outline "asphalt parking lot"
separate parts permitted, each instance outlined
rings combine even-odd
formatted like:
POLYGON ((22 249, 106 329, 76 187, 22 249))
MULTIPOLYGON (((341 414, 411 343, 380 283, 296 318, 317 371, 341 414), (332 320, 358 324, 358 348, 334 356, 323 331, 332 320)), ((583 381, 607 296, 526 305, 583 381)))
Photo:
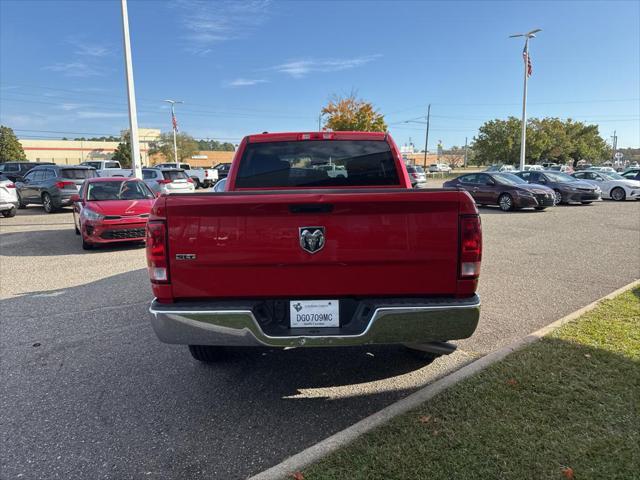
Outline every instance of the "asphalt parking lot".
POLYGON ((542 212, 527 211, 504 213, 494 208, 481 208, 485 242, 480 291, 483 307, 480 328, 472 338, 459 342, 459 351, 426 367, 397 347, 251 351, 216 365, 206 366, 192 360, 185 347, 159 344, 149 324, 147 309, 151 296, 145 266, 144 249, 137 246, 106 248, 85 252, 74 234, 70 211, 46 216, 38 206, 21 211, 14 219, 0 219, 1 375, 0 387, 1 475, 2 479, 169 478, 194 479, 206 478, 241 479, 273 465, 468 362, 537 329, 640 277, 640 202, 603 202, 585 206, 561 206, 542 212))

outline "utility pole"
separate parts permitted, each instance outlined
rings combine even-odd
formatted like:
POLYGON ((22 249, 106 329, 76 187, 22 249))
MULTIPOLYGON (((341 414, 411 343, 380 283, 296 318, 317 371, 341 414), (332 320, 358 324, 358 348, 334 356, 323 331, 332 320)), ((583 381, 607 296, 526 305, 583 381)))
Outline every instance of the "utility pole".
POLYGON ((529 40, 536 37, 537 32, 541 31, 541 29, 536 29, 526 33, 511 35, 510 38, 519 37, 525 37, 525 43, 523 52, 524 68, 524 81, 523 96, 522 119, 521 149, 520 154, 519 170, 522 171, 524 170, 526 151, 526 111, 527 89, 528 78, 530 74, 529 40))
POLYGON ((430 108, 431 106, 430 104, 428 105, 427 118, 426 132, 425 139, 425 149, 424 156, 423 167, 426 168, 427 164, 428 140, 429 136, 430 112, 430 108))
POLYGON ((617 137, 615 129, 614 132, 612 136, 612 150, 613 148, 612 155, 612 160, 615 161, 615 156, 617 149, 617 137))
POLYGON ((171 104, 172 127, 173 131, 174 156, 175 162, 179 162, 177 148, 177 144, 176 135, 178 126, 177 125, 177 121, 175 116, 175 112, 174 108, 175 104, 182 104, 182 101, 176 101, 168 99, 164 101, 171 104))
POLYGON ((133 174, 136 178, 142 178, 140 152, 139 146, 137 114, 133 74, 131 52, 127 0, 121 0, 121 5, 123 29, 123 36, 125 63, 126 80, 127 84, 130 129, 131 151, 131 155, 133 174))
POLYGON ((467 168, 468 162, 468 158, 467 141, 467 137, 465 137, 464 157, 464 168, 467 168))

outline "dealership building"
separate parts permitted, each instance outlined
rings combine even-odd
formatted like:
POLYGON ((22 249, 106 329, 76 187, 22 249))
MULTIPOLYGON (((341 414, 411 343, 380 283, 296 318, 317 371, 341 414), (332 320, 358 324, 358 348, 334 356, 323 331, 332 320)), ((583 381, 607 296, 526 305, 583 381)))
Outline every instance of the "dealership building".
MULTIPOLYGON (((28 161, 42 161, 53 162, 57 164, 78 164, 84 161, 111 159, 120 142, 77 140, 27 139, 19 139, 28 161)), ((139 139, 142 162, 145 166, 150 164, 149 153, 150 144, 160 139, 160 129, 150 129, 140 128, 139 133, 139 139)))

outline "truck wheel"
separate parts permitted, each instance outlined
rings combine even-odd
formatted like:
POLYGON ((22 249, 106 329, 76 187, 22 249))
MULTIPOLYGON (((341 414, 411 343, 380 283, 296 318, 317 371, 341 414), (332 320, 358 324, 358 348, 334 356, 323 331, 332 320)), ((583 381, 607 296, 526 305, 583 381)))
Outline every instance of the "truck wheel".
POLYGON ((201 345, 189 345, 189 350, 193 358, 199 361, 206 363, 211 363, 222 359, 226 356, 226 352, 225 348, 221 346, 201 345))
POLYGON ((2 214, 5 218, 14 217, 16 214, 16 208, 14 207, 12 207, 8 210, 4 210, 3 209, 2 214))
POLYGON ((421 361, 426 365, 429 365, 439 357, 442 356, 439 354, 425 351, 405 346, 408 353, 414 358, 421 361))

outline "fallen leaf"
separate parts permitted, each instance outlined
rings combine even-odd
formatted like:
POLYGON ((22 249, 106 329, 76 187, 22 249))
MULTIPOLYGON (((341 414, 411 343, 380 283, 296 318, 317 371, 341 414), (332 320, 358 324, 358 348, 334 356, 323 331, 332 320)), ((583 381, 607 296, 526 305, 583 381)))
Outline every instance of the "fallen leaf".
POLYGON ((431 416, 429 415, 422 415, 424 416, 420 416, 418 420, 420 421, 418 422, 425 424, 431 421, 431 416))
POLYGON ((41 343, 37 342, 32 345, 33 347, 37 347, 41 346, 41 343))
POLYGON ((591 358, 591 355, 589 354, 585 354, 583 355, 587 358, 591 358))
POLYGON ((511 386, 514 386, 518 384, 517 380, 516 380, 512 378, 508 380, 507 381, 506 383, 511 386))
POLYGON ((562 473, 565 478, 569 480, 573 480, 575 478, 573 469, 570 467, 563 467, 562 469, 562 473))
POLYGON ((292 474, 291 477, 294 480, 304 480, 304 475, 300 472, 296 472, 292 474))
POLYGON ((438 436, 439 434, 439 430, 434 430, 433 433, 434 436, 438 436))

